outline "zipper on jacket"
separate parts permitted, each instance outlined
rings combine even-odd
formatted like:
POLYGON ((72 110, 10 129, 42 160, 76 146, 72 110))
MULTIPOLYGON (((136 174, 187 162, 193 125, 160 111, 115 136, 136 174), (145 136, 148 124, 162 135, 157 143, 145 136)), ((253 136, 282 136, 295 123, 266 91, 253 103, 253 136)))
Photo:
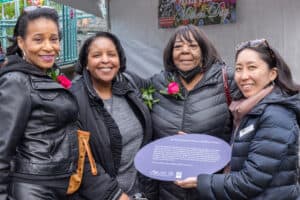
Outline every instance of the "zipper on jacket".
POLYGON ((181 126, 179 131, 184 131, 185 133, 185 130, 183 130, 185 118, 184 115, 185 117, 186 103, 187 99, 189 95, 189 91, 186 90, 183 102, 183 106, 182 117, 182 121, 181 126))

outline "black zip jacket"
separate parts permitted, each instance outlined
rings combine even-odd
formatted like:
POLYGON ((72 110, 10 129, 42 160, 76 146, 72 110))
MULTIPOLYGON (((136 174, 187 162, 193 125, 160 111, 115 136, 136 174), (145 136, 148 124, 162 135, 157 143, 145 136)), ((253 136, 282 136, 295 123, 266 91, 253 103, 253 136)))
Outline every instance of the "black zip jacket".
POLYGON ((0 70, 0 166, 0 200, 8 199, 8 192, 9 182, 17 180, 37 184, 45 184, 66 189, 68 185, 68 179, 71 174, 76 168, 78 151, 77 136, 77 123, 76 123, 78 112, 76 100, 71 93, 49 77, 40 69, 28 63, 18 56, 13 55, 8 57, 8 64, 0 70))
POLYGON ((268 95, 262 100, 248 113, 242 119, 239 127, 235 134, 232 152, 231 167, 231 173, 225 174, 216 174, 212 175, 202 174, 198 176, 198 189, 199 193, 198 198, 205 200, 251 200, 295 200, 300 198, 300 187, 298 182, 299 174, 299 146, 300 102, 300 94, 289 96, 283 93, 278 89, 274 89, 274 91, 268 95))
MULTIPOLYGON (((154 99, 159 99, 158 103, 154 104, 151 114, 155 139, 159 139, 168 136, 174 135, 181 131, 188 133, 205 133, 222 139, 228 142, 231 136, 232 122, 226 99, 226 95, 224 89, 224 84, 222 76, 222 69, 223 63, 216 62, 206 71, 205 71, 202 79, 191 91, 187 91, 183 86, 176 72, 170 72, 164 71, 151 77, 150 79, 144 80, 132 73, 130 73, 133 80, 139 88, 146 88, 152 85, 156 90, 153 96, 154 99), (182 95, 185 99, 177 99, 173 96, 162 94, 158 91, 166 90, 171 79, 174 79, 180 86, 182 95)), ((165 182, 161 181, 159 184, 159 200, 195 200, 199 198, 196 189, 184 189, 179 187, 172 182, 165 182)), ((233 69, 228 67, 227 69, 228 83, 231 95, 232 98, 236 98, 240 95, 233 79, 233 69)))
MULTIPOLYGON (((91 82, 89 73, 85 70, 83 72, 83 76, 74 83, 71 90, 76 97, 79 104, 80 115, 79 120, 84 131, 85 130, 91 132, 90 144, 98 169, 98 176, 90 176, 89 173, 85 173, 82 185, 78 193, 81 198, 97 200, 107 200, 118 199, 122 192, 118 185, 116 178, 120 162, 122 150, 121 136, 118 127, 110 115, 104 107, 103 101, 99 97, 94 90, 91 82)), ((148 143, 152 138, 152 130, 151 117, 148 109, 141 100, 139 91, 135 89, 129 83, 124 76, 120 74, 117 81, 114 81, 112 90, 113 94, 122 96, 127 100, 143 127, 144 135, 142 146, 148 143)), ((144 192, 149 199, 155 199, 155 185, 151 180, 139 174, 140 190, 144 192)))

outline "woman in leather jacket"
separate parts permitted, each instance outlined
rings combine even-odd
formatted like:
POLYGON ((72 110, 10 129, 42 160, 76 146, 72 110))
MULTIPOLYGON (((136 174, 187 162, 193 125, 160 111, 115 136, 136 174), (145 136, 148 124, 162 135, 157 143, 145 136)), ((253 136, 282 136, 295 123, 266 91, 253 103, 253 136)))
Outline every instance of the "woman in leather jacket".
POLYGON ((73 83, 71 90, 76 97, 79 105, 79 120, 84 130, 91 132, 91 138, 90 142, 92 151, 96 162, 98 166, 98 176, 84 176, 82 185, 78 192, 78 198, 97 200, 125 200, 136 195, 138 193, 142 193, 146 194, 147 198, 155 200, 152 196, 154 191, 150 180, 140 175, 135 168, 133 163, 134 157, 138 150, 152 139, 152 130, 151 119, 149 111, 141 99, 139 91, 129 84, 122 72, 126 69, 126 60, 124 51, 117 37, 111 33, 105 32, 99 32, 86 40, 80 51, 77 72, 81 75, 79 79, 73 83))
POLYGON ((300 129, 299 130, 300 120, 300 85, 294 83, 292 79, 292 75, 288 66, 278 53, 271 47, 265 39, 258 39, 245 42, 238 46, 236 56, 235 79, 238 86, 243 94, 243 98, 237 101, 233 101, 230 108, 234 116, 234 121, 235 129, 232 140, 232 158, 230 164, 225 170, 229 173, 223 174, 201 174, 197 177, 190 178, 176 183, 183 188, 197 187, 199 199, 208 200, 222 199, 223 200, 245 200, 249 199, 254 200, 297 200, 300 195, 300 190, 298 181, 299 175, 299 168, 298 164, 299 158, 299 145, 298 141, 300 129))
POLYGON ((60 48, 60 38, 57 12, 53 9, 44 7, 31 7, 26 8, 18 19, 12 40, 12 45, 7 49, 8 61, 7 65, 0 70, 0 176, 0 199, 5 200, 9 199, 20 200, 28 199, 33 200, 40 200, 44 199, 59 200, 65 199, 70 177, 76 168, 78 151, 77 133, 77 125, 78 105, 73 95, 61 85, 47 75, 47 71, 52 69, 56 58, 59 54, 60 48))

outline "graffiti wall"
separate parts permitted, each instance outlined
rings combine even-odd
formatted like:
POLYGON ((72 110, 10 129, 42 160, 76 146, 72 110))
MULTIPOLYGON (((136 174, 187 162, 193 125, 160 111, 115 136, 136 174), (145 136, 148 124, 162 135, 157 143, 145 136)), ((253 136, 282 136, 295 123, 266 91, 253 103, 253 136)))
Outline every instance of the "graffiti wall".
POLYGON ((43 5, 44 0, 27 0, 28 5, 40 6, 43 5))
POLYGON ((213 24, 223 24, 234 23, 236 20, 236 0, 159 0, 159 28, 167 28, 176 27, 180 25, 190 24, 194 24, 198 26, 213 24))

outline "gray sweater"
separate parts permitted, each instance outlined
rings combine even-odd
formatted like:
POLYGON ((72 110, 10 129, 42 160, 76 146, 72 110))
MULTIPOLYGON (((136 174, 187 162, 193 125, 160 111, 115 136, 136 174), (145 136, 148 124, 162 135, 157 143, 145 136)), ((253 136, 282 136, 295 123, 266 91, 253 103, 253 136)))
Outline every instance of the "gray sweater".
POLYGON ((114 95, 111 99, 104 101, 105 107, 112 116, 119 128, 122 138, 122 149, 121 160, 117 178, 120 188, 125 192, 130 195, 140 192, 138 188, 137 170, 135 168, 133 163, 134 157, 139 149, 141 145, 143 137, 143 130, 141 124, 135 115, 133 111, 129 106, 125 98, 118 96, 114 95))

